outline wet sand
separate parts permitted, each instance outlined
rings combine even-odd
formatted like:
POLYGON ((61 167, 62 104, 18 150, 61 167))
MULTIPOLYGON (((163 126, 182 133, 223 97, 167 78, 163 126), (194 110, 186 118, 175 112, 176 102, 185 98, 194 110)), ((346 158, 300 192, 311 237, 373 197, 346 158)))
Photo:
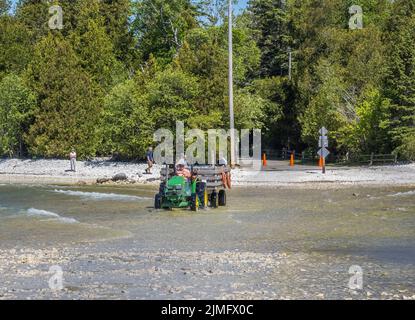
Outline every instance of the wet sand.
POLYGON ((415 299, 415 187, 355 187, 322 190, 287 188, 236 188, 229 193, 229 207, 195 213, 184 211, 157 211, 151 208, 154 187, 83 187, 45 186, 39 187, 1 186, 0 206, 17 208, 22 215, 2 217, 0 227, 0 299, 340 299, 415 299), (363 271, 363 290, 351 290, 348 286, 350 277, 349 268, 354 265, 360 266, 363 271), (64 290, 52 291, 47 283, 53 275, 49 268, 56 265, 63 269, 64 290), (28 208, 56 213, 59 217, 46 216, 26 217, 28 208), (69 223, 63 219, 74 219, 78 223, 69 223))

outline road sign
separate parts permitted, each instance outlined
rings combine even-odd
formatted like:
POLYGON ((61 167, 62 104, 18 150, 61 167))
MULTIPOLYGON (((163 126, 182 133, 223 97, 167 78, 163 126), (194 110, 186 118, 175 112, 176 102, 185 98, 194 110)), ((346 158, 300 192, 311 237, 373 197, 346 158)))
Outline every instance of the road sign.
POLYGON ((324 127, 322 127, 319 131, 320 135, 322 136, 326 136, 328 134, 328 130, 324 127))
POLYGON ((322 158, 326 158, 330 153, 329 150, 328 150, 324 147, 322 148, 317 152, 319 156, 324 157, 322 158))
POLYGON ((328 137, 324 136, 321 136, 319 140, 319 148, 323 148, 321 147, 328 148, 329 146, 328 137))
POLYGON ((320 164, 322 167, 322 171, 324 175, 326 172, 325 158, 331 153, 325 148, 328 148, 329 144, 327 134, 328 134, 328 130, 324 127, 322 127, 319 131, 320 135, 319 140, 319 146, 320 148, 317 153, 320 157, 320 164))

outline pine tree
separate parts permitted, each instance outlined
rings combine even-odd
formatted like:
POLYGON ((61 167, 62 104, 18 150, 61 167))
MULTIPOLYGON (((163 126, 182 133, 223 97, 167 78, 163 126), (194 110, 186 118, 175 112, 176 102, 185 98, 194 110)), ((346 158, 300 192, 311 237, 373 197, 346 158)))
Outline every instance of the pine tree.
POLYGON ((117 77, 121 77, 122 69, 121 64, 116 61, 113 44, 107 32, 104 24, 105 20, 100 11, 100 0, 91 0, 89 1, 82 1, 78 3, 77 11, 79 16, 76 28, 70 37, 78 54, 81 59, 82 66, 104 90, 108 89, 113 83, 117 81, 117 77))
POLYGON ((32 44, 36 43, 39 39, 45 36, 50 31, 48 23, 50 18, 49 11, 48 12, 50 5, 46 1, 42 0, 20 0, 17 4, 16 11, 16 15, 17 19, 31 31, 32 35, 32 44))
POLYGON ((135 19, 133 25, 133 29, 138 38, 138 46, 142 55, 143 61, 147 60, 151 54, 165 62, 169 63, 183 44, 183 39, 187 31, 198 26, 197 18, 199 13, 196 7, 191 0, 173 0, 169 1, 161 0, 139 0, 135 2, 134 11, 135 19))
POLYGON ((94 156, 100 139, 98 132, 101 110, 98 91, 94 83, 89 76, 81 67, 79 60, 71 45, 59 32, 54 35, 50 34, 39 42, 35 47, 33 60, 28 68, 27 77, 31 88, 37 93, 39 110, 36 115, 34 123, 31 127, 27 139, 32 154, 48 157, 64 157, 74 146, 81 157, 94 156))
POLYGON ((32 44, 31 33, 25 25, 18 21, 15 17, 7 16, 1 16, 0 19, 0 80, 3 75, 10 73, 20 73, 24 70, 31 58, 32 44))
POLYGON ((9 0, 0 0, 0 16, 3 15, 7 14, 10 8, 10 4, 9 0))
POLYGON ((392 103, 391 111, 392 115, 391 133, 394 139, 395 148, 401 145, 408 135, 415 135, 415 31, 415 0, 402 1, 396 1, 393 13, 387 26, 389 47, 388 54, 389 59, 388 68, 388 74, 385 91, 387 96, 391 99, 392 103))
POLYGON ((252 0, 249 5, 249 11, 251 15, 251 27, 256 33, 257 44, 261 51, 261 63, 260 76, 279 76, 288 74, 288 53, 292 40, 288 28, 288 16, 285 1, 281 0, 252 0))
POLYGON ((104 24, 107 31, 107 35, 111 38, 115 54, 117 59, 124 62, 124 64, 131 68, 136 64, 137 54, 134 49, 135 49, 136 44, 133 33, 130 29, 129 20, 132 14, 132 0, 103 0, 101 3, 101 7, 100 11, 104 18, 104 24))

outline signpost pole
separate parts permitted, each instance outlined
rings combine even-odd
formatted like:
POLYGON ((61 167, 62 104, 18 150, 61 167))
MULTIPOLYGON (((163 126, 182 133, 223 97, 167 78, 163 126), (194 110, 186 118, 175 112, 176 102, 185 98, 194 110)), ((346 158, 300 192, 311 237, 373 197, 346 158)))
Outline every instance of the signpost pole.
POLYGON ((232 3, 233 0, 229 0, 228 15, 228 22, 229 26, 228 35, 229 48, 228 46, 229 54, 229 58, 228 56, 229 62, 228 70, 229 74, 228 76, 229 88, 229 107, 230 119, 231 151, 230 155, 231 159, 230 163, 232 168, 234 167, 236 162, 235 147, 235 142, 234 119, 234 101, 233 92, 234 94, 233 85, 233 33, 232 28, 233 20, 232 22, 233 15, 232 17, 233 12, 232 3))
POLYGON ((324 127, 322 127, 319 132, 320 134, 319 140, 319 144, 320 150, 319 148, 318 154, 320 157, 320 164, 322 168, 322 173, 325 174, 326 172, 326 160, 325 162, 326 157, 331 153, 326 149, 328 146, 328 138, 327 136, 328 132, 326 128, 324 127))
MULTIPOLYGON (((322 173, 325 174, 326 172, 326 165, 325 158, 323 155, 322 160, 322 173)), ((321 135, 321 146, 324 147, 324 137, 325 136, 321 135)))

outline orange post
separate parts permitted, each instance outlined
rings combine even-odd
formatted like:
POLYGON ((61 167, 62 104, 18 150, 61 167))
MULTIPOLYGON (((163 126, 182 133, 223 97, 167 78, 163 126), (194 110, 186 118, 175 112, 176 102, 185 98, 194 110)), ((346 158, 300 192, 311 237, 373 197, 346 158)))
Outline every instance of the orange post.
POLYGON ((266 153, 263 153, 263 160, 262 158, 263 162, 263 166, 266 167, 267 166, 267 162, 266 153))
POLYGON ((323 158, 324 157, 320 156, 319 163, 319 167, 322 168, 323 166, 323 158))
POLYGON ((294 153, 291 153, 290 164, 291 167, 294 167, 294 153))

